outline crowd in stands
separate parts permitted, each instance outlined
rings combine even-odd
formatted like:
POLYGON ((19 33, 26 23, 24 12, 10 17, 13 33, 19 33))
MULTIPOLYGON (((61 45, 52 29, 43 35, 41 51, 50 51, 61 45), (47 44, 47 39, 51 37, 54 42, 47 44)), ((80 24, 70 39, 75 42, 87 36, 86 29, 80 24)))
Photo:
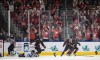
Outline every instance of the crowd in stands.
POLYGON ((70 27, 71 27, 74 32, 76 32, 76 37, 81 40, 82 39, 84 38, 85 40, 92 41, 90 40, 95 41, 99 41, 100 37, 100 1, 98 0, 74 0, 73 3, 73 16, 72 14, 73 18, 73 22, 74 21, 71 25, 70 27))
MULTIPOLYGON (((32 38, 33 40, 35 39, 39 36, 37 35, 41 35, 44 40, 45 41, 49 41, 50 37, 53 41, 62 40, 60 39, 62 30, 60 29, 64 26, 63 25, 60 15, 60 11, 59 13, 62 4, 61 1, 62 0, 3 0, 2 3, 5 11, 6 10, 10 10, 11 19, 16 26, 17 27, 20 29, 24 36, 24 38, 26 38, 27 35, 27 38, 31 40, 32 38), (29 17, 30 23, 29 24, 28 18, 29 17), (28 12, 29 10, 29 13, 28 12), (29 14, 29 16, 28 15, 29 14)), ((23 40, 27 41, 26 40, 26 39, 23 40)))
MULTIPOLYGON (((23 39, 24 37, 23 41, 27 41, 32 39, 33 40, 37 38, 41 35, 41 37, 42 37, 44 41, 48 41, 52 40, 55 41, 62 40, 62 36, 61 35, 63 31, 62 29, 63 27, 63 20, 60 18, 63 18, 59 15, 61 15, 60 10, 61 9, 63 4, 62 1, 63 0, 3 0, 2 3, 3 8, 4 6, 4 10, 10 10, 11 19, 16 26, 17 27, 19 28, 24 36, 23 39), (28 18, 29 17, 30 22, 29 24, 28 18)), ((99 41, 100 37, 100 1, 98 0, 73 0, 73 13, 72 18, 73 16, 73 22, 70 26, 72 30, 76 36, 77 39, 81 40, 83 39, 88 40, 99 41)), ((16 35, 17 39, 16 40, 20 41, 21 39, 22 38, 18 35, 16 35)))

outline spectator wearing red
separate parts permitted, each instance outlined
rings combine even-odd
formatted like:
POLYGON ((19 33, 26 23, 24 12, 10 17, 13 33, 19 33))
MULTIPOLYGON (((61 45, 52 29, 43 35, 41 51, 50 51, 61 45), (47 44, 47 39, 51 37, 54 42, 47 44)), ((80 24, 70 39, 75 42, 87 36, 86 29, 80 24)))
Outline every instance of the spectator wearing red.
POLYGON ((42 35, 43 41, 49 41, 49 29, 46 27, 44 27, 42 31, 42 35))
POLYGON ((30 44, 36 41, 36 37, 38 37, 36 35, 37 31, 34 27, 30 29, 30 31, 28 31, 28 38, 30 40, 30 44), (30 35, 29 33, 30 32, 30 35))
POLYGON ((85 36, 86 40, 90 40, 91 42, 91 35, 90 37, 91 32, 88 30, 85 31, 85 36))
POLYGON ((99 29, 96 27, 95 26, 93 33, 93 39, 94 41, 98 41, 99 40, 99 36, 98 32, 99 34, 99 29))
POLYGON ((53 28, 52 32, 53 34, 53 41, 59 41, 59 40, 61 29, 57 28, 53 28))

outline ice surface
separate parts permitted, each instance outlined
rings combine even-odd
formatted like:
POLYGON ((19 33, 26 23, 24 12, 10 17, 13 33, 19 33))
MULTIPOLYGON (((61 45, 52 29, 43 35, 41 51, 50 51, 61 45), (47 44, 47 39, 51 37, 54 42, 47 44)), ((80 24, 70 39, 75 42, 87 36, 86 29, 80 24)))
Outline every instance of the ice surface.
POLYGON ((16 56, 10 57, 11 56, 7 57, 1 57, 0 60, 100 60, 100 56, 96 56, 90 55, 92 56, 61 56, 63 57, 59 56, 55 56, 57 57, 51 56, 46 56, 34 57, 14 57, 16 56))

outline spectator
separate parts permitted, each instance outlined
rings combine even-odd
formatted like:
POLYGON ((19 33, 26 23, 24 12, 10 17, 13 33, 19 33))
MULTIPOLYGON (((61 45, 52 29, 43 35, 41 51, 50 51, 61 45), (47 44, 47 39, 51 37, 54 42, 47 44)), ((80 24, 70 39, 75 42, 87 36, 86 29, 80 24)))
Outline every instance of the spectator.
POLYGON ((28 38, 26 34, 24 37, 24 42, 28 42, 28 38))

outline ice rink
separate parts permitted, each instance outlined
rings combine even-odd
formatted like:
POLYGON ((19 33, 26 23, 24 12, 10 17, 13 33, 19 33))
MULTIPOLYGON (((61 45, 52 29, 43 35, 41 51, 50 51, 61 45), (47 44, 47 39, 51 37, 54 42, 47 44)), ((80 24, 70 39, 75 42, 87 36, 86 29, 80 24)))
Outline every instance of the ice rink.
POLYGON ((63 57, 59 56, 55 56, 57 57, 51 56, 46 56, 34 57, 1 57, 0 60, 100 60, 100 56, 95 55, 97 56, 92 55, 90 56, 61 56, 63 57))

